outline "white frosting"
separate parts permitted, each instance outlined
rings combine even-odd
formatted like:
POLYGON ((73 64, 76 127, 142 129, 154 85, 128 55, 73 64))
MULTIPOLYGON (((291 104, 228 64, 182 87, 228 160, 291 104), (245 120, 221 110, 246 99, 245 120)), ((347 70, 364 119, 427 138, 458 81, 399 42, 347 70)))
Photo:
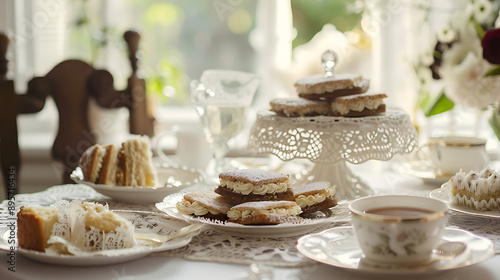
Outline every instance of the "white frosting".
POLYGON ((288 117, 298 114, 301 116, 305 116, 313 114, 326 114, 329 112, 329 108, 327 107, 316 107, 314 108, 300 108, 299 110, 295 111, 283 110, 283 113, 288 117))
POLYGON ((483 200, 479 201, 472 197, 469 198, 465 196, 461 196, 458 194, 456 195, 451 195, 451 199, 453 204, 463 205, 481 211, 493 210, 497 210, 500 209, 500 198, 494 199, 492 198, 488 200, 483 200))
POLYGON ((227 180, 220 180, 220 184, 229 188, 238 193, 245 195, 247 195, 251 193, 259 195, 272 194, 281 193, 286 191, 291 186, 289 181, 277 183, 264 184, 260 186, 254 186, 253 184, 249 183, 236 182, 227 180))
POLYGON ((235 220, 239 218, 244 218, 248 216, 251 216, 255 214, 273 214, 285 216, 295 216, 301 213, 301 208, 297 205, 296 205, 290 208, 276 208, 261 210, 263 209, 255 210, 247 210, 231 209, 227 214, 228 218, 235 220))
POLYGON ((302 208, 313 205, 318 204, 322 202, 328 197, 333 197, 335 194, 335 188, 328 188, 324 191, 327 193, 304 196, 306 195, 299 195, 295 200, 298 205, 302 208))
POLYGON ((359 112, 366 108, 371 110, 375 110, 376 109, 381 105, 383 104, 383 100, 380 98, 374 99, 368 98, 364 100, 360 100, 356 102, 344 103, 336 102, 332 102, 331 107, 331 108, 333 112, 337 112, 343 115, 348 113, 350 111, 357 111, 359 112))
POLYGON ((493 169, 487 168, 480 173, 476 171, 471 171, 467 174, 464 172, 459 172, 450 179, 451 188, 456 189, 460 191, 467 191, 472 193, 477 196, 485 194, 492 194, 496 192, 500 192, 500 174, 493 169))
POLYGON ((205 215, 209 213, 216 215, 216 214, 220 214, 218 211, 214 210, 210 210, 201 205, 197 202, 196 201, 192 203, 184 199, 182 201, 176 204, 179 213, 188 215, 192 215, 193 214, 197 216, 201 216, 205 215))

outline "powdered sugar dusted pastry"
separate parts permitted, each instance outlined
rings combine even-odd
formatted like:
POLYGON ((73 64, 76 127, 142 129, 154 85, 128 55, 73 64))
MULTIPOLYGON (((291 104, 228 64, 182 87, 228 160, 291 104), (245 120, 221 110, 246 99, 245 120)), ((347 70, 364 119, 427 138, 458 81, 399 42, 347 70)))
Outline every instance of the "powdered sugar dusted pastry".
POLYGON ((270 102, 271 107, 271 111, 275 111, 278 115, 286 117, 298 117, 315 116, 326 115, 330 112, 330 107, 329 103, 325 101, 315 100, 310 100, 302 98, 283 98, 279 99, 275 99, 270 102))
POLYGON ((176 204, 178 212, 182 214, 199 216, 211 219, 223 220, 227 220, 227 213, 234 204, 224 197, 209 190, 201 190, 194 192, 188 193, 184 195, 182 200, 176 204))
POLYGON ((293 201, 293 194, 290 188, 290 184, 288 175, 284 175, 276 172, 258 169, 245 169, 241 170, 225 171, 219 174, 220 183, 215 192, 230 199, 236 203, 241 203, 251 201, 282 200, 288 200, 293 201))
POLYGON ((500 210, 500 174, 495 169, 487 168, 481 172, 475 171, 473 170, 466 174, 465 172, 458 172, 450 179, 451 191, 450 195, 452 203, 469 207, 480 211, 493 210, 500 210))
POLYGON ((335 187, 331 186, 330 182, 324 181, 319 182, 315 182, 300 186, 296 186, 292 188, 294 195, 295 201, 301 208, 303 214, 306 214, 326 209, 333 207, 337 205, 337 199, 335 196, 335 187))
POLYGON ((363 93, 367 91, 369 87, 369 80, 363 79, 361 75, 355 74, 349 74, 343 73, 341 74, 336 74, 330 77, 326 77, 323 75, 316 75, 305 77, 297 81, 295 85, 299 97, 310 99, 333 99, 337 97, 363 93))
POLYGON ((237 205, 231 208, 228 213, 229 221, 249 225, 249 224, 260 225, 278 224, 286 222, 295 222, 301 219, 297 217, 300 213, 301 209, 294 201, 258 201, 256 202, 249 202, 237 205))
POLYGON ((384 98, 388 98, 386 94, 369 94, 365 93, 363 94, 348 96, 339 97, 332 101, 331 106, 331 115, 336 116, 353 117, 357 117, 374 115, 382 113, 386 111, 386 106, 383 100, 384 98))

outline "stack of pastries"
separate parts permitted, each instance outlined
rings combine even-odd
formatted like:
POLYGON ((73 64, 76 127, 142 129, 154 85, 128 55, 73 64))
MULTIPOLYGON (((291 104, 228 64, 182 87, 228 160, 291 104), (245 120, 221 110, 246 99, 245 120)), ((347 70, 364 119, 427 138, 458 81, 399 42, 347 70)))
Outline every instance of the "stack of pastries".
POLYGON ((220 220, 233 222, 246 225, 269 225, 290 222, 298 222, 302 220, 301 214, 322 210, 336 205, 335 188, 330 186, 329 182, 320 182, 292 188, 288 176, 276 172, 259 169, 244 169, 239 170, 226 171, 219 174, 220 185, 214 190, 204 190, 188 193, 176 205, 179 213, 220 220))
POLYGON ((281 116, 290 117, 325 116, 348 117, 359 117, 375 115, 386 111, 386 106, 383 100, 388 95, 381 93, 367 93, 369 86, 369 80, 365 79, 360 75, 356 74, 336 74, 331 76, 315 75, 302 78, 295 83, 295 87, 299 98, 282 98, 271 100, 270 105, 272 111, 281 116))

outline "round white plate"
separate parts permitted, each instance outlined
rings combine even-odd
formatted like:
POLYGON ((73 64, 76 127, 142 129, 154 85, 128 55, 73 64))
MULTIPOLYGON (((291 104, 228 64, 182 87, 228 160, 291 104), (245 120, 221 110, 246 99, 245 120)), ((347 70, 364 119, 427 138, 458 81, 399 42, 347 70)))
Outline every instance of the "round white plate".
MULTIPOLYGON (((94 252, 84 256, 64 255, 53 255, 42 252, 17 248, 16 252, 27 258, 40 262, 59 265, 78 266, 84 266, 107 265, 125 262, 141 258, 148 255, 153 252, 157 252, 175 249, 186 245, 201 231, 197 231, 184 236, 177 237, 158 246, 142 245, 140 240, 133 248, 110 250, 102 252, 94 252)), ((116 213, 129 220, 134 224, 136 233, 140 233, 166 235, 171 232, 176 231, 190 224, 169 218, 163 214, 151 212, 131 211, 124 211, 116 211, 116 213)), ((5 227, 0 227, 1 234, 0 245, 0 249, 8 251, 12 245, 8 243, 9 237, 11 234, 10 229, 5 227)))
POLYGON ((432 185, 440 185, 444 183, 450 179, 450 177, 441 177, 436 175, 435 171, 428 166, 425 162, 413 161, 409 162, 405 162, 401 164, 396 165, 396 170, 404 174, 421 179, 425 184, 432 185))
POLYGON ((350 214, 346 204, 340 204, 326 212, 324 217, 308 219, 303 223, 286 223, 275 225, 243 225, 238 223, 217 221, 203 218, 198 218, 194 216, 182 214, 177 211, 176 203, 180 201, 185 193, 186 192, 172 194, 164 198, 163 202, 156 204, 156 207, 170 216, 190 222, 195 222, 208 224, 217 230, 242 236, 247 236, 264 235, 269 237, 278 236, 288 236, 299 235, 313 230, 319 226, 326 223, 343 222, 350 220, 350 214))
POLYGON ((376 272, 385 273, 417 273, 448 270, 473 265, 488 259, 495 254, 493 242, 486 238, 477 236, 467 231, 458 229, 446 228, 442 238, 443 242, 464 242, 467 246, 466 251, 455 258, 450 260, 440 260, 433 256, 430 262, 424 264, 409 266, 379 263, 365 260, 360 248, 352 227, 337 227, 322 232, 301 237, 298 241, 297 249, 304 255, 313 260, 333 266, 345 269, 372 273, 376 272))
POLYGON ((189 169, 185 167, 157 167, 156 169, 159 182, 161 187, 156 188, 150 187, 108 186, 110 185, 95 184, 84 180, 83 174, 80 168, 78 167, 71 173, 71 179, 78 183, 87 185, 93 188, 98 192, 112 198, 113 200, 122 202, 138 204, 153 204, 161 201, 166 196, 203 181, 203 176, 201 172, 194 169, 189 169))
POLYGON ((440 200, 446 203, 451 210, 465 214, 479 217, 494 218, 500 218, 500 211, 496 210, 497 211, 480 211, 460 205, 457 205, 451 202, 450 194, 451 188, 449 184, 445 183, 442 187, 434 190, 430 192, 430 197, 436 199, 440 200))

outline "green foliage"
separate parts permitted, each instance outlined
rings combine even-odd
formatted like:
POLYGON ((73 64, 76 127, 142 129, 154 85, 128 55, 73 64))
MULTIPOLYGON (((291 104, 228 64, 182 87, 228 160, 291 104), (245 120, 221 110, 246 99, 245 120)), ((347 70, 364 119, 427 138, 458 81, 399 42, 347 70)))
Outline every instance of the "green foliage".
POLYGON ((352 3, 352 0, 319 1, 303 0, 291 0, 294 26, 297 30, 297 36, 293 42, 293 47, 306 43, 328 23, 332 23, 339 30, 343 32, 352 30, 360 22, 361 14, 348 13, 346 8, 347 4, 352 3))
POLYGON ((491 69, 484 75, 485 77, 492 76, 500 75, 500 65, 497 66, 491 69))
POLYGON ((500 141, 500 112, 497 110, 493 110, 492 114, 488 120, 490 126, 497 137, 500 141))
POLYGON ((419 103, 420 107, 424 113, 425 116, 428 117, 443 113, 453 109, 455 103, 449 99, 445 94, 444 89, 433 99, 429 92, 422 93, 420 97, 420 101, 419 103))

